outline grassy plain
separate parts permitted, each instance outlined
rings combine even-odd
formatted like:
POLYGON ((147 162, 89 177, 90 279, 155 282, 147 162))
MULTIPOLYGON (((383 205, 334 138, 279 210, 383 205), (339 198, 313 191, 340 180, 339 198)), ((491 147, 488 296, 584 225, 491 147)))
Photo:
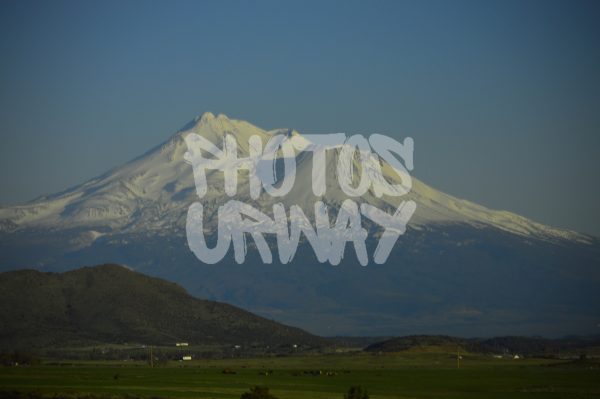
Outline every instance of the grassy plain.
POLYGON ((58 394, 76 395, 89 394, 112 396, 133 395, 172 398, 238 398, 253 385, 267 385, 278 399, 310 399, 343 398, 343 394, 351 385, 364 385, 368 390, 372 399, 413 398, 471 398, 475 399, 496 398, 600 398, 600 364, 594 361, 573 361, 538 359, 502 359, 481 355, 464 355, 458 369, 455 353, 420 350, 389 354, 373 354, 361 353, 243 359, 196 360, 184 362, 169 362, 166 366, 151 368, 144 362, 126 361, 106 361, 46 362, 38 366, 0 367, 0 391, 38 392, 49 397, 58 394))

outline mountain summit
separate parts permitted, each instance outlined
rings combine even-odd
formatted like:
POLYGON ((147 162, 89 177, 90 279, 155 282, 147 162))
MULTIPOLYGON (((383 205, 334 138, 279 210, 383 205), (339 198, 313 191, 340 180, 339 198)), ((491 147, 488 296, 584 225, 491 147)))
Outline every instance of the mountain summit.
MULTIPOLYGON (((188 206, 200 200, 206 211, 205 233, 217 234, 216 209, 229 199, 223 191, 223 175, 219 172, 207 174, 209 192, 201 200, 196 194, 192 166, 184 161, 186 134, 195 133, 221 147, 226 133, 235 136, 240 157, 248 154, 248 139, 256 134, 265 143, 275 134, 302 135, 290 129, 264 130, 249 123, 208 112, 196 118, 163 143, 130 162, 71 189, 18 206, 0 208, 0 264, 3 270, 32 267, 43 270, 65 270, 85 264, 120 263, 144 272, 179 282, 195 295, 228 302, 260 314, 322 334, 362 334, 395 335, 415 333, 435 333, 477 335, 522 334, 551 334, 596 332, 600 302, 594 292, 600 280, 600 246, 597 238, 546 226, 509 212, 493 210, 443 193, 412 177, 412 191, 402 198, 377 198, 369 191, 359 199, 392 213, 401 199, 415 200, 418 208, 386 264, 360 267, 350 250, 338 267, 318 263, 310 251, 298 250, 292 265, 263 265, 252 247, 248 251, 249 262, 236 266, 231 252, 222 264, 209 266, 199 263, 186 244, 185 227, 188 206)), ((296 179, 292 192, 280 201, 287 207, 297 204, 309 214, 316 200, 324 201, 335 215, 344 197, 337 185, 328 186, 325 196, 316 197, 311 190, 312 168, 310 156, 297 156, 296 179)), ((238 181, 238 197, 271 215, 273 199, 263 195, 256 201, 249 199, 248 178, 240 174, 238 181)), ((327 182, 336 182, 336 151, 328 157, 324 177, 327 182)), ((395 180, 385 163, 381 167, 387 179, 395 180)))

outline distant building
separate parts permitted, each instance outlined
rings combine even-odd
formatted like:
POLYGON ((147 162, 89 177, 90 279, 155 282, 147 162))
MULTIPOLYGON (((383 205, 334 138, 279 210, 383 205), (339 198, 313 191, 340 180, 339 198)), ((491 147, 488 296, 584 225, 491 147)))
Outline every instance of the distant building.
POLYGON ((180 347, 186 347, 190 345, 186 342, 179 342, 175 344, 177 345, 175 346, 180 347))
POLYGON ((184 361, 188 361, 192 360, 192 356, 190 355, 186 355, 188 356, 183 356, 182 359, 184 361))

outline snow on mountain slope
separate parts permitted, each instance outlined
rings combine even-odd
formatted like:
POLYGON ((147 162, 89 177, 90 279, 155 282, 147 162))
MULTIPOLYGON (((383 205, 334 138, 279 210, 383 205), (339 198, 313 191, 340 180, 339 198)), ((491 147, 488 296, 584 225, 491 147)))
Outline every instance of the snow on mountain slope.
MULTIPOLYGON (((91 241, 104 234, 134 232, 150 233, 157 230, 164 234, 184 231, 187 209, 191 203, 198 200, 195 189, 192 167, 184 161, 184 154, 188 150, 183 137, 193 132, 222 147, 224 134, 232 134, 237 140, 239 157, 247 156, 249 138, 254 135, 260 136, 264 144, 273 134, 301 135, 296 131, 285 129, 266 131, 244 121, 230 119, 224 115, 205 113, 162 144, 128 163, 74 188, 21 205, 0 208, 0 231, 11 231, 30 228, 58 229, 83 228, 91 241)), ((459 199, 436 190, 413 177, 411 193, 402 197, 377 197, 369 190, 358 202, 366 202, 392 213, 401 201, 411 199, 417 203, 417 209, 409 224, 410 228, 420 229, 433 224, 465 223, 477 227, 494 227, 514 234, 548 240, 564 239, 586 243, 591 237, 546 226, 509 212, 491 210, 471 202, 459 199)), ((297 158, 296 180, 291 192, 284 199, 274 199, 263 193, 255 202, 249 198, 248 178, 241 174, 238 181, 238 198, 258 208, 270 216, 273 202, 282 202, 287 206, 299 204, 307 215, 311 214, 315 202, 319 199, 332 206, 338 205, 347 197, 337 183, 336 166, 339 152, 328 150, 325 178, 327 182, 327 192, 323 198, 315 197, 312 192, 312 158, 301 153, 297 158)), ((223 189, 223 173, 215 171, 207 172, 208 194, 200 201, 207 207, 216 207, 226 202, 228 198, 223 189)), ((382 164, 383 174, 387 181, 394 182, 397 177, 388 165, 382 164)), ((217 219, 214 214, 206 216, 206 228, 210 231, 216 227, 217 219)), ((418 158, 418 142, 415 153, 418 158)))

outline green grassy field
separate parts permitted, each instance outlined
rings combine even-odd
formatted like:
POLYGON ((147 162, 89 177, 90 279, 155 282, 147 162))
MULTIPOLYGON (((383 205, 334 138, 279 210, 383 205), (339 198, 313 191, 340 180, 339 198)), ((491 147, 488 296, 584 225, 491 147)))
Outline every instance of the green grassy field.
POLYGON ((362 385, 367 388, 372 399, 397 398, 589 398, 600 397, 600 364, 593 362, 572 362, 535 359, 496 359, 490 356, 466 355, 457 370, 456 357, 451 354, 422 351, 414 352, 408 351, 400 354, 375 355, 362 353, 313 356, 218 360, 197 360, 189 362, 171 362, 166 367, 152 368, 141 362, 81 362, 0 368, 0 391, 38 392, 50 396, 57 394, 137 395, 146 396, 198 398, 237 398, 253 385, 267 385, 279 399, 300 399, 343 398, 343 393, 352 385, 362 385), (224 369, 231 369, 236 374, 223 374, 224 369), (273 370, 272 374, 264 375, 266 370, 273 370))

